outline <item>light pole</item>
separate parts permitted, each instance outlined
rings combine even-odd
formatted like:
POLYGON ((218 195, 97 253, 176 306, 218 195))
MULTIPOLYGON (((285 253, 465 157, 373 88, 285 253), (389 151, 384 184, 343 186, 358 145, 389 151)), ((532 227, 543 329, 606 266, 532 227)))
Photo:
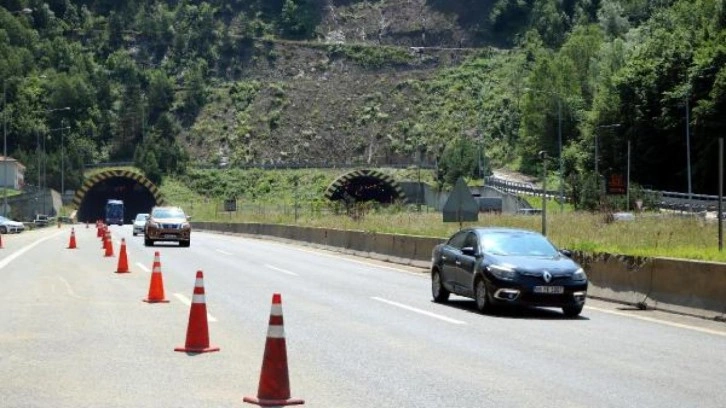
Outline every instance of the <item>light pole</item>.
POLYGON ((554 96, 557 98, 558 115, 558 138, 559 172, 559 196, 560 212, 563 212, 564 204, 564 164, 562 150, 562 96, 560 93, 556 92, 537 90, 530 88, 526 88, 523 90, 554 96))
MULTIPOLYGON (((45 179, 45 137, 44 135, 42 148, 43 156, 43 162, 41 166, 41 160, 40 155, 38 155, 38 187, 42 192, 45 179), (41 167, 43 168, 43 178, 41 181, 41 167)), ((33 113, 50 113, 60 111, 70 111, 70 107, 66 106, 66 107, 52 109, 40 110, 33 111, 33 113)), ((36 140, 37 146, 36 150, 40 152, 40 140, 38 132, 36 128, 36 140)), ((45 213, 45 198, 43 198, 43 213, 45 213)), ((65 129, 63 127, 55 129, 50 129, 49 132, 52 131, 65 129)))
POLYGON ((599 135, 598 130, 601 129, 619 128, 622 125, 619 123, 613 123, 615 124, 600 125, 595 128, 595 132, 594 161, 594 166, 595 174, 597 178, 598 186, 598 193, 602 190, 600 173, 599 172, 599 135))
POLYGON ((547 202, 547 151, 540 151, 538 156, 542 159, 543 165, 543 185, 542 208, 542 227, 542 235, 546 236, 547 234, 546 202, 547 202))
POLYGON ((6 85, 6 81, 3 81, 3 215, 7 217, 7 192, 8 188, 7 181, 7 137, 7 100, 6 85))
POLYGON ((690 143, 690 110, 689 106, 690 92, 690 85, 687 91, 685 100, 686 120, 686 144, 687 166, 687 184, 688 192, 689 212, 693 211, 692 210, 692 180, 691 176, 690 143))

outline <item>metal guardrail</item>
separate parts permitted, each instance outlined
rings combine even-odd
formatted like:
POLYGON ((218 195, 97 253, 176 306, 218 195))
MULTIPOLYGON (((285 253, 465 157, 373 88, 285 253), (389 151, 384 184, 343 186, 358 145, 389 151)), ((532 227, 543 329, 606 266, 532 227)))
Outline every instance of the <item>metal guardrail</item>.
MULTIPOLYGON (((645 189, 644 193, 655 196, 657 208, 675 211, 688 212, 718 211, 718 195, 693 194, 674 192, 645 189)), ((530 183, 514 182, 498 178, 493 176, 485 177, 485 184, 496 187, 508 192, 536 196, 543 196, 543 190, 530 183)), ((547 190, 547 197, 559 197, 559 192, 557 191, 547 190)))

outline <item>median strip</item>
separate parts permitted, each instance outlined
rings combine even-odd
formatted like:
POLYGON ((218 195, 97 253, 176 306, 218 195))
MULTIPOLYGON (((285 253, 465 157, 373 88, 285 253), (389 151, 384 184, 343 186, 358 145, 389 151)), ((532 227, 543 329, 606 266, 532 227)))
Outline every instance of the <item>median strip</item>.
POLYGON ((465 325, 466 322, 454 319, 441 315, 430 312, 392 301, 377 297, 371 297, 371 299, 414 312, 441 320, 449 323, 461 325, 465 325))

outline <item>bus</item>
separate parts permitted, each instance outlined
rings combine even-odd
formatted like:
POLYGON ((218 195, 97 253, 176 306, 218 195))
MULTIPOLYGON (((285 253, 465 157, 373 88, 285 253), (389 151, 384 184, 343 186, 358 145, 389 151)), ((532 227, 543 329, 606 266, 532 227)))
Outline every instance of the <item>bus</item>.
POLYGON ((122 226, 124 222, 124 202, 121 200, 108 199, 105 210, 105 221, 107 225, 117 224, 122 226))

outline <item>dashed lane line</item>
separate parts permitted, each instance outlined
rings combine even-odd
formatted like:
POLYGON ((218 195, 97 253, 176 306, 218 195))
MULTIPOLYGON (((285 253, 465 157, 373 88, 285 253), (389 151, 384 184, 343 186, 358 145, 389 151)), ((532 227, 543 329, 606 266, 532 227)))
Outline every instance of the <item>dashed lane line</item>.
POLYGON ((450 323, 454 324, 463 325, 467 324, 466 322, 454 319, 441 315, 416 308, 396 302, 377 297, 371 297, 371 299, 414 312, 444 321, 450 323))
POLYGON ((221 254, 230 256, 234 254, 231 253, 223 250, 217 249, 215 249, 215 251, 221 253, 221 254))
POLYGON ((150 269, 143 264, 139 262, 136 263, 136 264, 139 268, 148 273, 152 272, 151 271, 150 269))
POLYGON ((264 266, 267 268, 280 272, 293 276, 299 276, 298 274, 281 268, 277 268, 277 267, 271 265, 265 264, 264 266))
MULTIPOLYGON (((174 296, 178 299, 184 304, 191 307, 192 304, 190 299, 181 294, 175 292, 174 296)), ((218 320, 208 313, 207 314, 207 318, 209 322, 215 322, 218 320)))
POLYGON ((704 333, 726 337, 726 332, 679 323, 662 320, 645 316, 635 315, 618 311, 605 309, 591 306, 585 306, 585 309, 593 310, 604 313, 624 317, 636 319, 678 328, 701 332, 704 333))

